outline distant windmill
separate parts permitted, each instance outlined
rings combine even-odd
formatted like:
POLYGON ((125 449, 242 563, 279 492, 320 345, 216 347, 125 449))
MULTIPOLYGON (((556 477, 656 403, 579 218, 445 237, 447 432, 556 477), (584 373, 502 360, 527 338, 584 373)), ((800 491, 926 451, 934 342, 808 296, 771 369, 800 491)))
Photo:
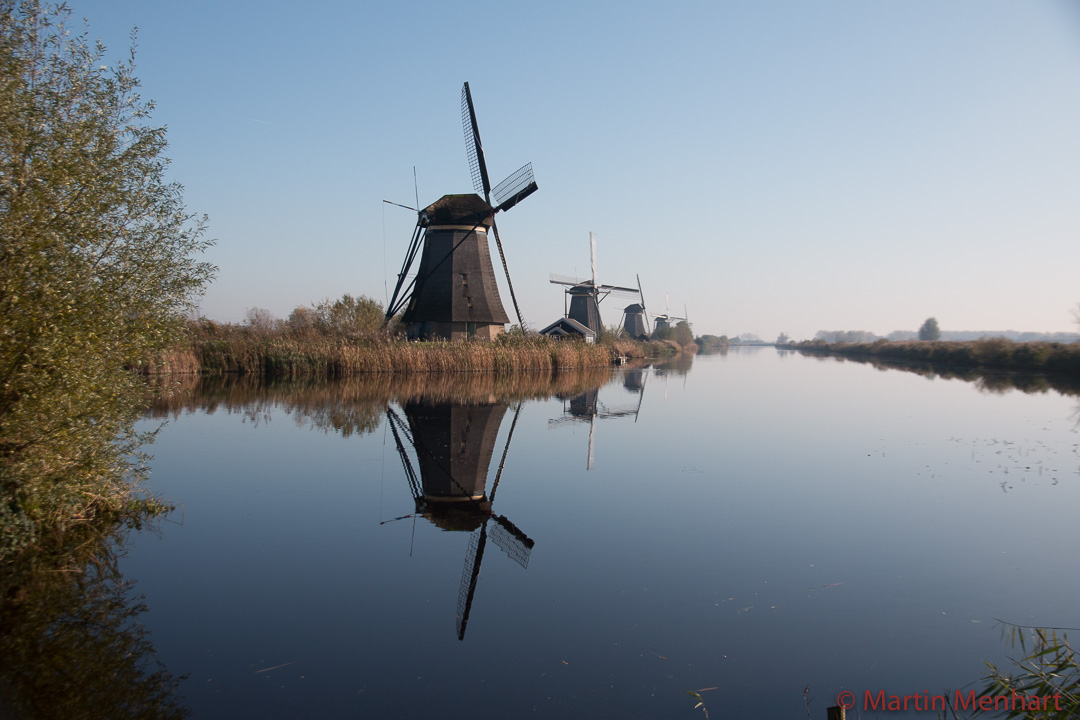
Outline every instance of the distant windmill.
POLYGON ((409 425, 391 408, 387 407, 387 416, 415 504, 415 513, 394 520, 422 516, 443 530, 472 532, 467 552, 458 597, 457 632, 459 640, 464 639, 477 587, 486 544, 489 538, 522 568, 527 568, 534 542, 506 517, 494 513, 492 509, 520 409, 515 412, 497 472, 490 493, 486 493, 486 481, 497 435, 507 407, 500 403, 477 403, 461 405, 410 402, 403 407, 409 425), (403 441, 403 437, 413 445, 419 470, 417 475, 403 441))
POLYGON ((564 314, 599 335, 603 328, 599 310, 599 303, 611 293, 638 295, 640 289, 610 285, 600 285, 597 280, 595 235, 590 231, 590 243, 592 280, 587 280, 551 274, 550 283, 568 286, 566 291, 569 307, 564 302, 564 314))
POLYGON ((446 195, 419 212, 416 226, 392 296, 387 306, 386 323, 404 308, 402 319, 410 338, 463 339, 476 336, 490 340, 503 331, 509 319, 500 298, 487 239, 489 227, 494 235, 519 323, 525 327, 517 302, 494 216, 513 207, 538 189, 530 164, 521 167, 492 190, 468 82, 462 88, 461 104, 468 158, 475 191, 484 194, 482 198, 474 194, 446 195), (421 247, 420 267, 412 281, 407 283, 408 274, 421 247))
POLYGON ((644 340, 648 339, 650 332, 648 328, 648 318, 643 293, 641 289, 640 276, 636 276, 637 280, 640 302, 629 305, 624 309, 623 327, 628 337, 638 340, 644 340))
MULTIPOLYGON (((655 330, 658 332, 673 327, 683 320, 689 323, 688 317, 679 317, 670 315, 670 296, 665 293, 666 301, 666 313, 661 315, 654 314, 655 321, 655 330)), ((686 310, 686 306, 684 304, 684 314, 686 310)))

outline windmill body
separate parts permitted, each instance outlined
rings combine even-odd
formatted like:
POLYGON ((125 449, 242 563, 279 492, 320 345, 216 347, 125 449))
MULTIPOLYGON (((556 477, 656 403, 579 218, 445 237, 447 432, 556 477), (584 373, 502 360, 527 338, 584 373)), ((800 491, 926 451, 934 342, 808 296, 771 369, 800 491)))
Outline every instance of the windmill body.
POLYGON ((648 340, 649 334, 645 327, 644 314, 644 308, 640 303, 635 303, 628 306, 624 309, 624 315, 623 328, 629 338, 637 340, 648 340))
POLYGON ((569 309, 566 317, 574 320, 598 334, 603 327, 599 309, 598 293, 596 288, 590 281, 568 288, 566 292, 569 297, 569 309))
POLYGON ((493 208, 475 194, 445 196, 426 208, 422 213, 423 247, 416 283, 408 305, 401 318, 409 338, 436 338, 459 340, 475 337, 490 340, 503 332, 509 319, 499 295, 488 242, 488 232, 492 225, 493 208))

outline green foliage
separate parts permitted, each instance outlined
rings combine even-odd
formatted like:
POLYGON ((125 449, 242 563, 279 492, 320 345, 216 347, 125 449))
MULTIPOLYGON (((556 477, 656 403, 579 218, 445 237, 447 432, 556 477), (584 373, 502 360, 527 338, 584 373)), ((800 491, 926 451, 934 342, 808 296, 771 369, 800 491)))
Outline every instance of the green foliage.
POLYGON ((681 346, 686 347, 694 343, 694 337, 691 327, 687 321, 681 321, 674 327, 674 335, 673 339, 681 346))
POLYGON ((317 304, 314 309, 316 326, 322 333, 341 335, 349 337, 371 337, 381 330, 385 312, 380 302, 362 295, 357 298, 345 293, 340 299, 333 301, 327 299, 317 304))
POLYGON ((936 341, 940 340, 941 335, 939 326, 936 318, 931 317, 926 320, 920 328, 918 332, 919 341, 936 341))
POLYGON ((317 319, 315 311, 311 308, 301 306, 294 309, 286 321, 286 327, 291 331, 295 333, 309 333, 315 328, 317 319))
POLYGON ((1014 661, 1015 669, 1009 673, 989 662, 986 683, 981 695, 994 697, 1019 695, 1028 697, 1051 698, 1044 710, 1025 709, 1022 703, 1010 708, 1005 717, 1047 720, 1080 718, 1080 661, 1064 635, 1059 636, 1055 630, 1009 626, 1009 633, 1014 644, 1019 644, 1025 654, 1023 658, 1014 661))
POLYGON ((694 339, 701 350, 721 350, 725 351, 729 348, 730 342, 729 338, 725 335, 721 336, 707 334, 694 339))
POLYGON ((981 340, 962 342, 890 342, 883 339, 867 344, 829 344, 815 340, 796 344, 796 348, 805 352, 836 354, 854 358, 865 357, 931 364, 937 367, 973 367, 1026 372, 1062 373, 1080 376, 1080 343, 1019 343, 1001 338, 989 338, 981 340))
POLYGON ((203 238, 205 221, 186 213, 180 186, 166 181, 165 129, 147 124, 153 104, 140 100, 132 57, 110 69, 103 62, 104 48, 68 31, 66 8, 47 10, 34 0, 0 0, 0 257, 0 558, 30 542, 43 523, 83 522, 125 500, 133 467, 129 458, 139 443, 131 428, 144 385, 125 368, 176 342, 194 299, 215 269, 193 258, 211 243, 203 238))

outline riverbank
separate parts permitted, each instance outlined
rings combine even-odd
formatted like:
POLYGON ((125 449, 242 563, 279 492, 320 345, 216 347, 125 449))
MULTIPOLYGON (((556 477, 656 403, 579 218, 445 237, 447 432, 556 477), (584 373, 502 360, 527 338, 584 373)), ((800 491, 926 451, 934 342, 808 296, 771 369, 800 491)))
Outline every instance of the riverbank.
POLYGON ((827 343, 819 341, 810 341, 782 346, 809 354, 832 355, 856 358, 877 358, 900 362, 924 363, 950 367, 981 368, 1015 372, 1080 374, 1080 343, 1071 344, 1044 342, 1014 342, 1000 337, 973 341, 915 341, 893 342, 881 340, 871 343, 827 343))
POLYGON ((367 373, 491 372, 498 373, 541 372, 612 366, 619 358, 659 358, 697 349, 680 347, 672 341, 639 342, 626 339, 593 344, 571 341, 558 341, 543 337, 505 334, 493 342, 409 342, 377 335, 358 337, 309 331, 300 332, 270 330, 200 321, 190 327, 186 343, 153 356, 138 369, 145 374, 258 375, 276 377, 344 377, 367 373))

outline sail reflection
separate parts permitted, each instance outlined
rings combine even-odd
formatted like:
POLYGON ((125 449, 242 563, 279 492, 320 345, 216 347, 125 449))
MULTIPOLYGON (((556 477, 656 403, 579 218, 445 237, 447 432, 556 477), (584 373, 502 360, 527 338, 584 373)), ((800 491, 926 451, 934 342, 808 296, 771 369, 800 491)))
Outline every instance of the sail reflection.
POLYGON ((554 429, 571 422, 588 422, 589 428, 588 449, 586 469, 591 471, 594 459, 595 427, 596 420, 633 416, 636 423, 641 408, 648 368, 635 368, 626 371, 623 376, 623 388, 636 397, 636 403, 631 407, 625 403, 610 407, 600 401, 600 387, 594 388, 573 396, 559 396, 563 401, 563 416, 548 420, 548 429, 554 429))

